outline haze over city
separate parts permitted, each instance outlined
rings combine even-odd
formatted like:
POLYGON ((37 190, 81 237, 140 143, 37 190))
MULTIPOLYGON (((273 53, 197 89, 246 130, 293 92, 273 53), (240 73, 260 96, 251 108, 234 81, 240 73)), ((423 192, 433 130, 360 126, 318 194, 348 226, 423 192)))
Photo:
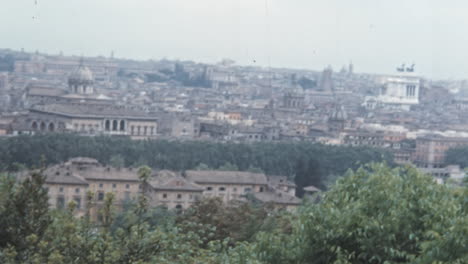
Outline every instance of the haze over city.
POLYGON ((330 64, 336 70, 352 61, 356 67, 356 72, 381 73, 392 73, 400 63, 415 64, 417 72, 428 78, 466 78, 468 52, 464 47, 468 46, 468 37, 465 33, 468 23, 464 10, 468 9, 468 2, 451 0, 449 5, 441 1, 406 1, 402 0, 388 1, 323 1, 236 0, 164 1, 83 0, 77 1, 45 0, 29 0, 25 1, 4 1, 0 10, 1 47, 46 52, 93 56, 99 55, 108 56, 113 49, 117 58, 154 59, 168 58, 212 63, 225 58, 232 58, 239 64, 279 67, 302 68, 319 70, 330 64))
POLYGON ((227 263, 232 264, 389 264, 468 264, 468 45, 467 1, 408 0, 8 0, 0 2, 0 263, 147 264, 227 263))

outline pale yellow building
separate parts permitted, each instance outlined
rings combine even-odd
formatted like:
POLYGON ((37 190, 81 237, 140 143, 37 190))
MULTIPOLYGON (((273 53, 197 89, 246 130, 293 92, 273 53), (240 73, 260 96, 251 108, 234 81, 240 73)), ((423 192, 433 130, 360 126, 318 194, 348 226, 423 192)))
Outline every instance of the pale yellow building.
POLYGON ((151 187, 149 195, 152 207, 161 206, 168 209, 188 209, 193 203, 202 198, 204 189, 203 187, 189 181, 175 172, 164 170, 156 174, 149 183, 151 187))
POLYGON ((266 192, 268 181, 266 175, 262 173, 257 173, 234 171, 200 171, 190 170, 185 172, 187 179, 199 185, 204 187, 203 195, 209 197, 221 197, 225 203, 231 200, 242 200, 246 194, 262 192, 266 192))
MULTIPOLYGON (((136 201, 139 195, 145 194, 148 198, 151 207, 163 207, 169 209, 183 210, 187 209, 198 200, 204 197, 219 197, 226 203, 234 200, 239 201, 246 201, 246 196, 251 195, 263 203, 273 203, 276 207, 291 210, 300 204, 300 199, 295 197, 295 185, 282 176, 272 176, 270 180, 264 173, 258 173, 231 171, 196 171, 192 170, 181 173, 165 170, 155 172, 148 181, 148 185, 142 186, 138 176, 138 169, 130 168, 121 168, 102 165, 96 159, 81 157, 77 157, 60 164, 50 166, 42 172, 46 177, 45 186, 49 192, 49 208, 56 209, 66 208, 71 201, 76 203, 76 215, 81 216, 87 212, 87 193, 91 191, 92 195, 90 214, 93 221, 100 221, 102 216, 100 210, 104 204, 106 193, 114 193, 114 209, 121 210, 126 202, 136 201)), ((18 174, 20 179, 28 176, 30 172, 26 171, 18 174)))

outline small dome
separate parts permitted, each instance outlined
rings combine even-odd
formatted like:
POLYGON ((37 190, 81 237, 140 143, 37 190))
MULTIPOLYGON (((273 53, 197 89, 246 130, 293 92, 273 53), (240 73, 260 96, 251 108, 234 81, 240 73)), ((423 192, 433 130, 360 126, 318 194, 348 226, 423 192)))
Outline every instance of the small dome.
POLYGON ((83 59, 80 60, 80 65, 74 70, 70 73, 70 76, 68 76, 68 83, 73 84, 90 84, 94 81, 93 74, 89 68, 83 65, 83 59))
POLYGON ((84 83, 89 83, 93 82, 93 75, 90 69, 87 67, 80 64, 77 69, 74 70, 70 75, 68 79, 69 82, 84 83))

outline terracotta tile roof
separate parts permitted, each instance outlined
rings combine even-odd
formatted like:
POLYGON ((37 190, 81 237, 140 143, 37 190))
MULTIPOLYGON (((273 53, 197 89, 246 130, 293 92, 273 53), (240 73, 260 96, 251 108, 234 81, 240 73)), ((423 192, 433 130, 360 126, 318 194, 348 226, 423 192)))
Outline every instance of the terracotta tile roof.
POLYGON ((255 198, 265 203, 270 202, 272 202, 276 204, 291 205, 298 205, 302 202, 301 201, 300 199, 287 193, 281 191, 275 190, 276 191, 262 192, 254 193, 255 198))
POLYGON ((38 105, 29 110, 32 112, 38 112, 56 114, 66 116, 75 117, 104 118, 109 117, 128 118, 139 119, 156 120, 157 118, 149 115, 143 111, 134 109, 130 109, 123 106, 114 105, 110 104, 95 104, 85 103, 65 104, 55 103, 57 104, 38 105))
POLYGON ((205 189, 204 188, 198 185, 191 182, 180 176, 174 176, 169 178, 161 177, 157 177, 150 181, 149 184, 156 190, 180 191, 188 191, 201 192, 205 189))
POLYGON ((264 174, 260 173, 256 173, 235 171, 216 171, 212 170, 208 171, 200 171, 190 170, 185 172, 187 179, 198 184, 203 183, 209 183, 232 184, 244 184, 267 185, 267 178, 264 174))

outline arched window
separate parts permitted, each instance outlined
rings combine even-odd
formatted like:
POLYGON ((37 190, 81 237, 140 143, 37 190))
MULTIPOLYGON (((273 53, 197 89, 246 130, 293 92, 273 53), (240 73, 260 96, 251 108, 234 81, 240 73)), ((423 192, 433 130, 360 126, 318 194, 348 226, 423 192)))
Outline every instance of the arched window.
POLYGON ((33 121, 31 126, 33 130, 37 130, 38 129, 38 125, 36 121, 33 121))
POLYGON ((112 129, 113 131, 117 131, 118 129, 118 121, 117 120, 113 120, 112 129))
POLYGON ((125 131, 125 122, 126 121, 122 120, 120 122, 120 129, 121 131, 125 131))
POLYGON ((40 125, 40 129, 41 131, 45 131, 46 128, 46 124, 43 122, 41 122, 40 125))
POLYGON ((105 123, 105 129, 106 131, 110 131, 110 120, 106 120, 105 123))
POLYGON ((50 122, 52 123, 49 123, 48 130, 51 132, 55 131, 55 127, 54 123, 50 122))

